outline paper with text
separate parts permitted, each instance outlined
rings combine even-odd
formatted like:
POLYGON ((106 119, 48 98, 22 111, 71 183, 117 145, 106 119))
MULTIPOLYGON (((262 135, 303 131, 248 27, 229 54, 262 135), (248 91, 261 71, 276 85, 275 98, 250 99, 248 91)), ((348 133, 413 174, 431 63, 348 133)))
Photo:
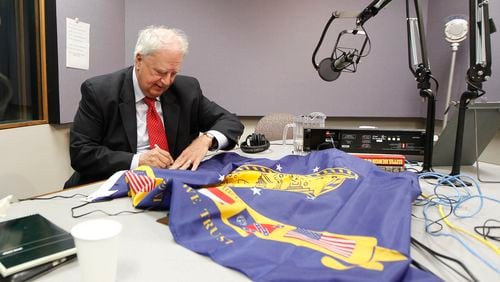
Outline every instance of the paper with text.
POLYGON ((77 19, 66 18, 66 66, 72 68, 82 69, 87 70, 89 69, 89 59, 90 37, 90 24, 82 22, 77 19))

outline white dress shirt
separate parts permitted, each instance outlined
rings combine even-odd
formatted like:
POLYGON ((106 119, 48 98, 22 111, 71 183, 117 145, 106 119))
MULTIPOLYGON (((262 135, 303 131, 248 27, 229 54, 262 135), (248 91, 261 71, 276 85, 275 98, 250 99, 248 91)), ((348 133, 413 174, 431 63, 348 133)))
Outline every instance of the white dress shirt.
MULTIPOLYGON (((135 100, 136 109, 137 131, 137 153, 133 157, 131 164, 130 169, 134 169, 138 167, 140 154, 150 149, 149 138, 147 131, 146 118, 148 107, 144 100, 145 96, 140 88, 136 74, 136 70, 134 66, 133 75, 133 84, 135 100)), ((215 130, 209 130, 208 132, 212 134, 219 144, 216 150, 223 148, 228 145, 228 140, 226 136, 220 132, 215 130)), ((163 123, 163 117, 161 104, 158 98, 155 103, 155 107, 163 123)))

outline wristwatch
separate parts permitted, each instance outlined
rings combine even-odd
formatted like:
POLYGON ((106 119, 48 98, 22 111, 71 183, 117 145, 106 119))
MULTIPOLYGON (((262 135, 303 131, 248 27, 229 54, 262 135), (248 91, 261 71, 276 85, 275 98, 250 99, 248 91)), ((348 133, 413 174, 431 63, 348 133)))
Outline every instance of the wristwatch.
POLYGON ((208 132, 204 132, 203 135, 206 136, 212 140, 211 146, 209 148, 210 151, 216 150, 218 147, 218 142, 214 135, 208 132))

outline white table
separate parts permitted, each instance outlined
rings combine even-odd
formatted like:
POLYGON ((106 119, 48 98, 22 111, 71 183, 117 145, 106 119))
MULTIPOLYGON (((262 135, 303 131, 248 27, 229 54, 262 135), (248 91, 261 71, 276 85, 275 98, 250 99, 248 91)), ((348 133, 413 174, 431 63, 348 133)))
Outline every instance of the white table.
MULTIPOLYGON (((474 256, 464 247, 457 241, 448 237, 437 237, 427 234, 424 228, 424 221, 416 218, 412 219, 412 226, 411 235, 417 240, 436 251, 459 260, 466 265, 466 266, 479 281, 500 281, 500 275, 474 256)), ((453 216, 449 218, 451 223, 475 234, 474 227, 481 225, 488 219, 492 218, 500 221, 500 204, 485 199, 484 205, 480 213, 471 218, 463 219, 459 219, 453 216)), ((446 281, 464 281, 464 279, 452 271, 437 263, 435 259, 423 255, 412 247, 411 254, 412 258, 421 263, 436 274, 446 281)), ((500 268, 500 254, 495 254, 493 250, 475 240, 468 237, 458 235, 461 239, 485 259, 489 261, 498 268, 500 268)), ((482 180, 492 179, 500 179, 500 166, 486 163, 480 163, 482 180)), ((500 184, 488 183, 479 183, 483 194, 492 198, 500 199, 500 184)), ((472 176, 476 179, 476 168, 471 166, 463 166, 460 173, 472 176)), ((479 202, 474 200, 465 203, 463 206, 465 212, 475 210, 479 202)), ((428 193, 432 192, 432 185, 421 181, 420 183, 423 192, 428 193)), ((422 217, 422 207, 414 207, 412 213, 418 217, 422 217)), ((449 167, 436 167, 435 170, 439 172, 449 174, 451 170, 449 167)), ((430 214, 436 218, 440 217, 436 209, 432 209, 430 214)), ((449 264, 459 269, 455 262, 445 261, 449 264)), ((440 192, 446 190, 451 191, 451 188, 441 188, 440 192)), ((498 242, 491 241, 496 247, 500 246, 498 242)), ((494 230, 492 235, 499 234, 498 230, 494 230)), ((452 234, 457 235, 458 233, 451 231, 452 234)), ((443 227, 448 231, 451 229, 443 227)))
MULTIPOLYGON (((135 214, 123 214, 112 218, 122 223, 123 230, 120 236, 120 249, 117 276, 117 281, 249 281, 247 277, 236 271, 221 266, 206 257, 197 254, 175 243, 167 226, 155 221, 165 216, 165 212, 148 211, 143 213, 135 214)), ((2 221, 35 213, 39 213, 68 231, 76 224, 82 221, 94 218, 108 217, 101 213, 96 213, 77 219, 71 218, 71 207, 82 204, 81 197, 71 199, 56 199, 44 201, 26 201, 13 204, 6 218, 0 219, 2 221)), ((412 236, 437 251, 456 258, 460 258, 480 281, 491 281, 500 279, 499 275, 471 255, 460 245, 451 239, 431 236, 425 233, 423 221, 416 219, 412 221, 412 236)), ((37 281, 79 281, 78 262, 72 262, 40 277, 37 281)), ((77 210, 77 215, 92 210, 101 209, 111 213, 127 210, 133 210, 130 199, 126 197, 107 202, 91 204, 77 210)), ((447 281, 459 281, 463 279, 454 273, 437 265, 433 259, 413 250, 411 256, 447 281)), ((499 212, 498 205, 491 202, 486 202, 482 212, 477 217, 459 222, 452 220, 458 225, 472 229, 473 226, 482 224, 486 218, 498 218, 499 212)), ((291 153, 291 146, 271 145, 270 150, 257 154, 246 154, 236 149, 242 156, 276 159, 291 153)), ((499 256, 475 241, 467 240, 467 242, 486 258, 492 261, 495 265, 499 266, 499 256)), ((75 189, 65 190, 54 195, 71 195, 80 193, 88 195, 99 187, 101 182, 75 189)), ((500 199, 500 184, 481 184, 483 194, 500 199)), ((485 170, 484 178, 488 179, 499 178, 500 166, 481 164, 481 169, 485 170)), ((474 167, 463 167, 462 172, 475 175, 474 167)), ((413 213, 421 217, 421 208, 415 206, 413 213)), ((422 183, 423 190, 429 189, 430 185, 422 183)), ((449 173, 449 169, 441 171, 449 173)))
MULTIPOLYGON (((117 281, 229 281, 248 281, 248 278, 240 273, 221 266, 213 262, 208 258, 197 254, 175 243, 167 225, 155 222, 165 216, 166 212, 148 211, 140 214, 127 214, 111 217, 123 224, 123 229, 120 235, 117 281)), ((39 213, 68 231, 79 222, 94 218, 108 217, 101 213, 96 213, 76 219, 71 217, 71 207, 82 204, 80 199, 56 199, 44 201, 26 201, 13 204, 9 210, 8 217, 1 220, 19 217, 34 213, 39 213)), ((35 281, 80 281, 80 275, 77 261, 63 266, 41 277, 35 281)), ((92 210, 101 209, 113 213, 125 210, 133 210, 130 198, 125 197, 106 202, 91 204, 76 210, 77 215, 92 210)), ((97 183, 80 188, 66 190, 55 195, 72 195, 76 193, 89 194, 97 189, 101 183, 97 183)))

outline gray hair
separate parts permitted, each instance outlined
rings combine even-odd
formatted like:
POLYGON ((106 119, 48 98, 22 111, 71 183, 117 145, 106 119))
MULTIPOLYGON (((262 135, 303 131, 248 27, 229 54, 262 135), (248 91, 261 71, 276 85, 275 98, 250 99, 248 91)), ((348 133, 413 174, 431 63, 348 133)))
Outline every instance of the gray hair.
POLYGON ((139 34, 134 53, 134 57, 138 54, 147 55, 152 53, 158 50, 166 49, 168 50, 181 51, 184 56, 188 50, 188 42, 186 34, 181 30, 173 28, 169 28, 164 26, 149 26, 140 31, 139 34))

